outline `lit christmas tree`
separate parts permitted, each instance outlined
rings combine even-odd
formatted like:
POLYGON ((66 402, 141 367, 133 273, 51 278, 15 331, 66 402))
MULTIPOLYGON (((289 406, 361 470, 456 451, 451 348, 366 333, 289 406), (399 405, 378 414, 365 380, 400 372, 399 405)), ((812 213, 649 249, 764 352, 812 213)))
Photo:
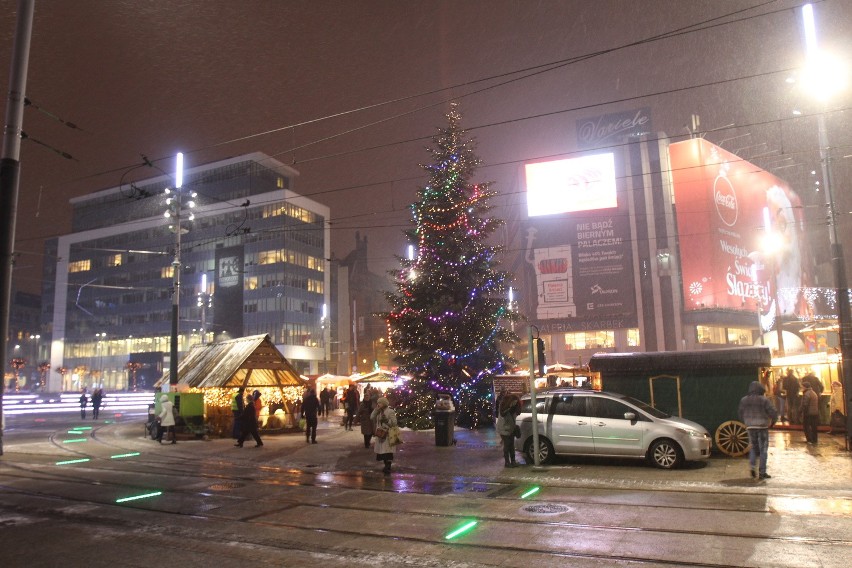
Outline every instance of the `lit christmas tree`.
POLYGON ((491 423, 492 409, 490 377, 514 365, 514 361, 501 351, 501 347, 515 343, 519 337, 505 325, 520 319, 510 306, 507 295, 511 275, 497 270, 500 247, 487 245, 488 238, 504 221, 486 215, 490 207, 487 201, 496 194, 489 189, 489 183, 472 183, 470 179, 481 161, 474 153, 475 144, 460 127, 460 115, 454 103, 448 115, 449 126, 433 137, 433 164, 422 166, 430 175, 429 183, 418 191, 419 201, 412 205, 414 228, 405 232, 415 252, 412 259, 400 259, 401 269, 392 271, 398 292, 387 294, 391 311, 379 315, 387 321, 389 346, 400 365, 400 371, 413 377, 406 386, 393 393, 397 413, 403 424, 417 428, 431 428, 436 393, 450 393, 458 412, 457 422, 460 426, 476 428, 491 423))

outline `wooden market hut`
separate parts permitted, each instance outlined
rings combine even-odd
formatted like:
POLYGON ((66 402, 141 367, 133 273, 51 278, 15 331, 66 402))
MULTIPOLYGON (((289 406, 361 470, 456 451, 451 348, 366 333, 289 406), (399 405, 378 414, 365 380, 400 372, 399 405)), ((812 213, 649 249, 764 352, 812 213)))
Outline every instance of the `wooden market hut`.
MULTIPOLYGON (((214 433, 225 434, 230 431, 233 417, 231 410, 230 401, 237 388, 245 388, 248 393, 255 389, 260 390, 269 401, 267 415, 261 414, 263 428, 282 428, 294 425, 291 403, 301 397, 303 388, 307 383, 275 346, 267 334, 239 338, 212 344, 194 346, 179 363, 177 391, 199 390, 205 393, 205 411, 208 427, 214 433), (283 409, 284 417, 275 418, 275 406, 283 409)), ((154 386, 161 386, 170 382, 168 373, 154 386)))

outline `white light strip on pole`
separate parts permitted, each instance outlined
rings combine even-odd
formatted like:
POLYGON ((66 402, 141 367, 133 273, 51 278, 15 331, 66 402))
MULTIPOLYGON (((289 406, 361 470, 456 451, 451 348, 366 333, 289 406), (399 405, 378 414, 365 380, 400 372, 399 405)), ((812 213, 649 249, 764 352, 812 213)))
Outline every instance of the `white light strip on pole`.
POLYGON ((810 4, 805 4, 802 8, 802 12, 804 24, 806 50, 806 54, 809 58, 815 55, 817 51, 817 42, 813 6, 810 4))
POLYGON ((176 157, 176 164, 175 185, 178 190, 182 187, 183 180, 184 158, 183 154, 179 152, 176 157))

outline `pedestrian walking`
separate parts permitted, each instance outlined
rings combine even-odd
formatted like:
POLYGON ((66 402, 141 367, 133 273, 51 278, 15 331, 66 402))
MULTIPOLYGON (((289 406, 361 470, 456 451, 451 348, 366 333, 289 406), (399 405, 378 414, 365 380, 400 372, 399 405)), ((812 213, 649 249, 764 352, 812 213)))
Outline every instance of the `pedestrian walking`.
POLYGON ((81 395, 79 400, 80 404, 81 414, 81 419, 85 419, 86 411, 86 407, 88 403, 88 397, 87 392, 84 387, 81 392, 81 395))
POLYGON ((303 398, 301 408, 301 416, 306 420, 306 443, 317 444, 316 438, 318 421, 318 413, 320 409, 320 403, 313 389, 308 388, 306 393, 303 398))
POLYGON ((345 424, 346 430, 352 431, 359 404, 359 394, 357 388, 354 384, 351 383, 346 393, 345 400, 346 409, 345 424))
POLYGON ((320 392, 321 415, 326 418, 328 418, 330 393, 327 387, 324 387, 320 392))
POLYGON ((371 439, 374 433, 373 422, 371 418, 372 412, 374 410, 373 401, 371 397, 372 391, 367 391, 358 408, 358 416, 360 423, 360 429, 364 439, 364 447, 369 448, 371 439))
POLYGON ((101 407, 104 395, 102 388, 98 388, 93 391, 91 399, 92 405, 93 420, 97 420, 99 416, 99 412, 101 407))
POLYGON ((232 437, 235 439, 239 439, 241 432, 241 418, 245 403, 245 388, 240 387, 233 396, 231 402, 231 408, 233 417, 232 432, 232 437))
POLYGON ((391 473, 391 467, 394 457, 394 447, 391 443, 389 433, 391 428, 397 427, 397 421, 395 411, 390 408, 388 399, 384 397, 380 397, 377 401, 377 405, 371 414, 371 419, 376 437, 375 444, 376 461, 380 461, 384 463, 383 473, 387 475, 391 473), (383 436, 380 432, 384 432, 383 436))
POLYGON ((255 412, 256 420, 259 420, 262 408, 263 408, 263 403, 261 399, 261 394, 259 390, 254 390, 252 394, 252 402, 255 412))
POLYGON ((800 412, 800 416, 806 441, 809 444, 816 445, 818 441, 819 407, 819 398, 813 387, 812 382, 808 380, 803 380, 804 393, 803 393, 800 412))
POLYGON ((500 412, 499 411, 500 405, 503 398, 507 393, 507 389, 504 387, 502 387, 496 397, 494 405, 493 412, 495 420, 499 419, 500 412))
POLYGON ((171 433, 171 444, 176 444, 176 432, 175 428, 176 422, 174 414, 174 405, 169 399, 168 395, 162 394, 160 398, 161 404, 161 410, 158 416, 160 422, 158 432, 157 441, 161 444, 165 432, 168 431, 171 433))
POLYGON ((257 448, 264 445, 259 435, 257 417, 257 413, 255 409, 254 403, 257 399, 251 394, 246 397, 244 408, 241 417, 241 432, 239 437, 235 446, 242 448, 244 440, 250 435, 254 438, 257 448))
POLYGON ((767 472, 768 442, 768 430, 774 425, 778 418, 777 411, 768 398, 764 396, 765 388, 757 381, 752 381, 749 386, 747 395, 742 398, 739 404, 738 413, 740 419, 746 426, 750 444, 749 455, 750 474, 752 478, 767 479, 772 478, 767 472))
POLYGON ((516 423, 516 418, 520 413, 520 400, 518 395, 507 393, 502 396, 499 411, 499 415, 497 423, 497 432, 500 436, 502 441, 505 467, 517 467, 514 447, 516 423))

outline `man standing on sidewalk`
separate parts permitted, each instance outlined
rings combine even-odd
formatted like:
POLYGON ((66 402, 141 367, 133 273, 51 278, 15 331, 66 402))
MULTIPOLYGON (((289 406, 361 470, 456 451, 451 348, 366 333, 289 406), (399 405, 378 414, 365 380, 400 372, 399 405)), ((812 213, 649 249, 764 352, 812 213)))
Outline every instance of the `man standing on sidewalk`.
POLYGON ((768 398, 764 396, 765 389, 758 381, 754 381, 749 384, 748 394, 740 400, 738 412, 740 420, 746 424, 750 445, 749 455, 750 473, 751 477, 756 477, 762 480, 772 478, 767 472, 768 442, 768 430, 776 423, 778 416, 777 411, 768 398), (759 459, 758 471, 755 469, 759 459))
POLYGON ((317 444, 316 437, 318 421, 318 413, 320 409, 320 403, 313 389, 308 388, 303 398, 301 408, 302 417, 306 419, 306 443, 310 443, 317 444))
POLYGON ((808 444, 817 444, 818 438, 819 410, 819 398, 817 393, 815 392, 811 381, 803 380, 804 394, 803 392, 801 407, 801 420, 805 437, 808 444))

